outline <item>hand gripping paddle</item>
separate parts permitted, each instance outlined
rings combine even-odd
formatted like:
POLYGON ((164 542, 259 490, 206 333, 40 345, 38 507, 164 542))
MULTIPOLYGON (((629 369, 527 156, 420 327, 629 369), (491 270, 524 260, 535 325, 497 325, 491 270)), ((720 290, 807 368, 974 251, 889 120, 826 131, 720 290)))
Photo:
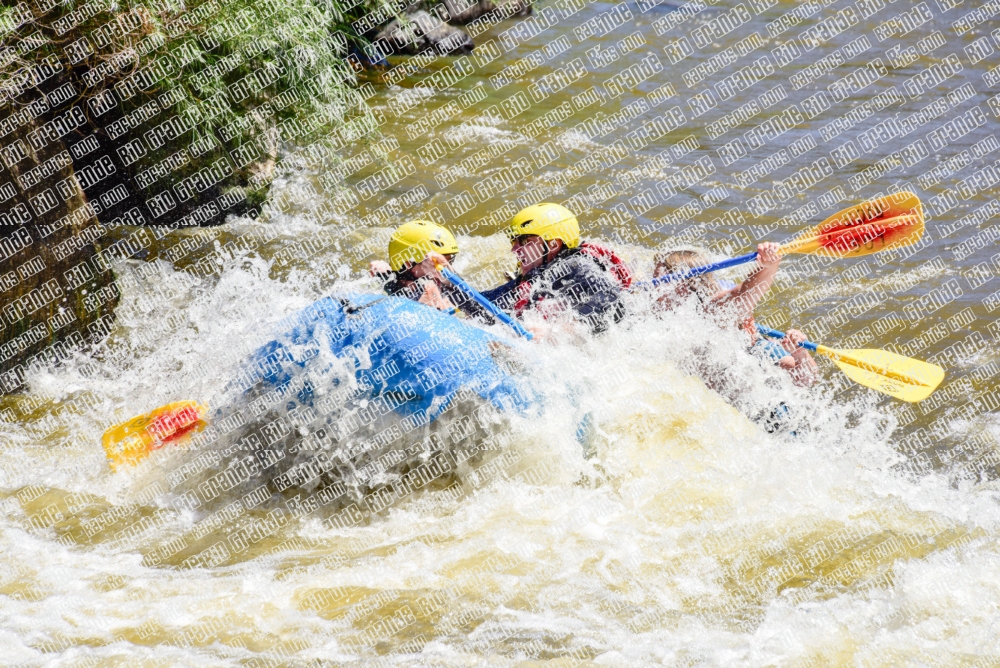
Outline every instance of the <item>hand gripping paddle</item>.
MULTIPOLYGON (((918 402, 928 397, 944 379, 945 371, 939 366, 886 351, 870 349, 850 350, 836 350, 807 341, 799 344, 801 347, 832 359, 843 372, 854 382, 907 402, 918 402)), ((758 324, 757 328, 760 333, 773 338, 784 338, 784 333, 758 324)))
POLYGON ((437 267, 440 273, 457 288, 474 300, 498 320, 506 325, 519 335, 530 341, 534 336, 529 332, 519 323, 501 310, 455 273, 443 267, 437 267))
MULTIPOLYGON (((924 218, 919 198, 911 192, 901 192, 875 200, 867 201, 834 214, 802 235, 780 247, 779 254, 799 253, 837 257, 859 257, 914 244, 920 240, 924 231, 924 218)), ((656 286, 751 262, 757 258, 756 251, 748 254, 652 279, 645 285, 656 286)))

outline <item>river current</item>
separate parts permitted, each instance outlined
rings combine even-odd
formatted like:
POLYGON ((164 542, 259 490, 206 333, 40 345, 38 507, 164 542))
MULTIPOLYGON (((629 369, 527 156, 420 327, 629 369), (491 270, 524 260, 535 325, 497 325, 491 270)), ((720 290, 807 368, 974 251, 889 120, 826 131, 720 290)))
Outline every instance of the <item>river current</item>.
POLYGON ((123 299, 106 342, 29 378, 28 392, 4 398, 0 415, 0 661, 3 665, 794 666, 990 666, 1000 664, 1000 506, 998 500, 995 230, 997 135, 995 18, 963 30, 973 3, 755 2, 711 5, 543 4, 533 18, 486 27, 466 60, 391 58, 392 71, 362 73, 382 134, 342 148, 339 165, 291 146, 264 215, 207 230, 172 231, 153 241, 147 255, 116 267, 123 299), (757 320, 779 329, 794 326, 833 348, 887 348, 945 366, 945 384, 924 403, 908 405, 852 384, 825 361, 821 383, 802 391, 743 352, 740 335, 706 322, 691 305, 657 317, 645 293, 628 297, 629 318, 613 331, 519 347, 515 362, 541 397, 538 412, 483 419, 478 403, 460 403, 441 420, 440 435, 457 468, 442 482, 373 512, 339 501, 306 513, 284 512, 232 491, 196 513, 176 502, 196 453, 160 453, 138 468, 110 473, 99 440, 105 427, 171 401, 193 398, 214 407, 231 399, 231 381, 238 362, 280 330, 280 321, 332 291, 376 292, 366 264, 382 255, 391 228, 414 217, 431 217, 456 231, 461 249, 455 269, 482 290, 495 285, 515 266, 500 225, 521 207, 540 201, 569 202, 587 237, 611 245, 646 279, 657 249, 698 246, 718 258, 748 251, 760 240, 782 241, 857 201, 906 190, 919 194, 927 214, 927 233, 917 246, 850 261, 789 257, 757 320), (698 379, 698 363, 725 369, 740 387, 736 408, 698 379), (781 400, 791 409, 791 428, 770 435, 751 419, 781 400), (466 72, 444 90, 417 83, 457 72, 466 72), (253 249, 223 253, 233 240, 253 238, 253 249), (475 417, 475 434, 456 436, 475 417))

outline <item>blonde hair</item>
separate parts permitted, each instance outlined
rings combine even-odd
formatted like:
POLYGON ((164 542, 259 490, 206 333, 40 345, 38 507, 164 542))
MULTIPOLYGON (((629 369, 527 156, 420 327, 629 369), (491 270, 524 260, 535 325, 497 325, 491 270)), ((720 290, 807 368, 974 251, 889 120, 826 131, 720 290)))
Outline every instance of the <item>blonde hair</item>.
MULTIPOLYGON (((690 250, 677 250, 658 253, 654 258, 654 276, 681 272, 688 269, 705 265, 709 263, 709 259, 702 252, 690 250), (659 271, 662 267, 663 271, 659 271)), ((706 273, 683 281, 701 300, 710 299, 721 291, 722 287, 712 273, 706 273)))

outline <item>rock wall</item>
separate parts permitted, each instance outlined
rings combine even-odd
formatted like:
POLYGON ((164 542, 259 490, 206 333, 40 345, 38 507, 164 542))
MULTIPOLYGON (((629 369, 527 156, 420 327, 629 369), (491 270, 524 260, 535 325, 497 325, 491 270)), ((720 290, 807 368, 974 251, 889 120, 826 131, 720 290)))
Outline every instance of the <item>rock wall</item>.
POLYGON ((34 364, 48 364, 59 360, 94 337, 101 337, 108 331, 119 296, 109 264, 108 249, 100 246, 108 228, 99 223, 75 177, 69 148, 59 140, 45 142, 35 133, 45 119, 39 117, 15 128, 0 140, 0 241, 0 392, 15 392, 23 383, 25 371, 34 364))

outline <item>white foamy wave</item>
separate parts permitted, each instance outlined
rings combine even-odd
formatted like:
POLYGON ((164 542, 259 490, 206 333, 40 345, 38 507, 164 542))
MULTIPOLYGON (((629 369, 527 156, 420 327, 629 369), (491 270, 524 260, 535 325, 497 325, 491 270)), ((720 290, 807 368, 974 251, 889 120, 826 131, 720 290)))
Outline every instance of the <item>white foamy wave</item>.
MULTIPOLYGON (((804 391, 745 352, 742 334, 705 320, 691 302, 668 314, 652 315, 647 293, 628 297, 629 316, 620 326, 596 337, 571 326, 522 349, 518 362, 543 397, 537 412, 509 416, 500 449, 465 469, 449 489, 414 495, 355 525, 337 523, 329 508, 286 521, 244 555, 213 562, 184 562, 161 549, 182 535, 191 554, 204 554, 242 525, 210 515, 182 512, 166 496, 135 501, 176 469, 178 459, 156 455, 136 471, 112 475, 105 465, 99 437, 108 424, 174 400, 228 401, 234 365, 280 330, 281 321, 331 290, 371 291, 375 285, 358 270, 350 277, 313 274, 298 264, 275 279, 267 258, 244 256, 230 259, 219 276, 199 277, 162 263, 127 280, 114 331, 94 352, 30 376, 31 393, 44 397, 36 421, 57 414, 59 435, 6 423, 2 537, 10 567, 0 575, 0 593, 13 597, 1 609, 6 663, 51 659, 70 661, 86 643, 95 657, 154 656, 185 665, 219 665, 271 654, 262 637, 297 637, 296 656, 361 662, 374 659, 378 642, 392 642, 398 665, 463 665, 486 657, 594 657, 623 664, 765 665, 819 657, 832 664, 849 648, 864 646, 863 656, 910 657, 926 638, 940 638, 957 652, 976 652, 975 639, 989 637, 991 621, 987 613, 966 615, 974 595, 990 605, 996 591, 991 543, 1000 515, 990 486, 953 488, 943 475, 907 476, 894 469, 904 460, 888 445, 895 423, 865 396, 847 402, 820 386, 804 391), (777 401, 790 410, 787 428, 768 435, 759 420, 777 401), (372 627, 381 622, 405 625, 407 632, 382 641, 372 627), (730 402, 706 386, 701 376, 729 385, 730 402), (86 410, 59 412, 59 405, 87 395, 86 410), (132 530, 136 515, 152 517, 143 533, 132 530), (148 309, 150 290, 161 296, 159 309, 148 309), (77 515, 55 516, 71 506, 77 515)), ((462 237, 457 270, 473 275, 510 255, 503 238, 462 237)), ((624 249, 646 263, 650 250, 624 249)))

